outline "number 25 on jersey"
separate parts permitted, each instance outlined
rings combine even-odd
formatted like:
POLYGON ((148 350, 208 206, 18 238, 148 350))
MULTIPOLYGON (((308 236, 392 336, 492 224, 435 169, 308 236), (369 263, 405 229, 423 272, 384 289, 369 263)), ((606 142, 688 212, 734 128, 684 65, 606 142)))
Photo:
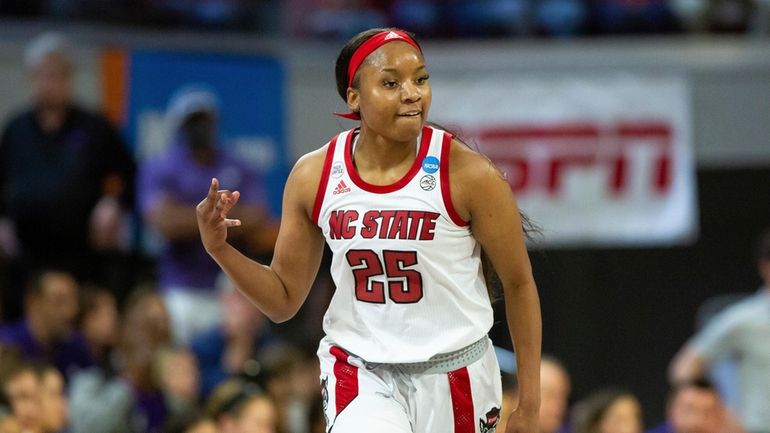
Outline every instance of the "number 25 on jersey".
POLYGON ((408 269, 418 263, 416 251, 383 250, 381 258, 375 251, 366 249, 354 249, 347 252, 346 257, 354 276, 356 298, 363 302, 385 304, 385 289, 386 283, 389 297, 394 303, 415 303, 421 300, 423 296, 423 284, 421 274, 414 269, 408 269), (387 283, 373 280, 374 277, 386 275, 387 283))

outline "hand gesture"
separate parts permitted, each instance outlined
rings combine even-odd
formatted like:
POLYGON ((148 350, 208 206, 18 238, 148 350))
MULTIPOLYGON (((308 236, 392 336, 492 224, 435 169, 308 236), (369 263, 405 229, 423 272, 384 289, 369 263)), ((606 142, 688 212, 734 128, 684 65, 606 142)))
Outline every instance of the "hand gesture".
POLYGON ((536 433, 539 431, 538 422, 538 411, 525 410, 518 406, 511 414, 505 427, 505 433, 536 433))
POLYGON ((228 213, 238 201, 240 194, 238 191, 219 190, 219 183, 217 179, 213 177, 207 196, 196 206, 196 215, 201 238, 204 247, 209 254, 213 255, 226 245, 227 235, 227 230, 229 227, 240 226, 242 222, 238 219, 231 219, 227 218, 228 213))

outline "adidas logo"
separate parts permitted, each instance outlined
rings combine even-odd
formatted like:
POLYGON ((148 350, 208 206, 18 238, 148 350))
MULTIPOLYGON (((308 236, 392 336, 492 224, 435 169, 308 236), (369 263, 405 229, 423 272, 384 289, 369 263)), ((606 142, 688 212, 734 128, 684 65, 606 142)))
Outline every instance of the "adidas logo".
POLYGON ((388 33, 384 38, 385 41, 396 38, 401 39, 402 37, 396 33, 392 31, 388 33))
POLYGON ((333 192, 333 195, 336 195, 350 192, 351 190, 345 183, 342 179, 337 185, 333 192))

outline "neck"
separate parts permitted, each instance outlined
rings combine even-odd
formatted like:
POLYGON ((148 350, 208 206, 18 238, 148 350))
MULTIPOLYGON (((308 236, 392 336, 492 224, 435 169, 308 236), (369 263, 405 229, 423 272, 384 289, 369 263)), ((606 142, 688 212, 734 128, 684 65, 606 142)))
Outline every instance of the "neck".
POLYGON ((205 165, 209 165, 213 163, 215 159, 215 152, 213 147, 202 147, 200 148, 191 148, 191 154, 194 160, 200 164, 205 165))
POLYGON ((63 106, 55 106, 38 107, 37 111, 37 117, 38 123, 42 130, 47 133, 56 132, 62 128, 66 119, 67 111, 67 107, 62 105, 63 106))
POLYGON ((47 330, 46 326, 44 325, 44 321, 39 315, 32 311, 27 314, 27 324, 29 328, 32 335, 37 342, 44 346, 48 346, 51 338, 50 334, 47 330))
POLYGON ((417 153, 418 141, 418 137, 403 141, 392 140, 373 131, 362 124, 357 145, 354 151, 353 159, 359 169, 387 170, 407 162, 411 165, 417 153))

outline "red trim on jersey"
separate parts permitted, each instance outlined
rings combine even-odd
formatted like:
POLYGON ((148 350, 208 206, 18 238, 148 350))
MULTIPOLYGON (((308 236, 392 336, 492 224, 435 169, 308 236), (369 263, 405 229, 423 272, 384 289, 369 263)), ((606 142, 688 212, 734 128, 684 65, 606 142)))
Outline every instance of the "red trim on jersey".
POLYGON ((452 371, 447 374, 450 390, 454 420, 454 433, 475 433, 475 422, 470 380, 467 366, 459 369, 452 371))
POLYGON ((358 374, 358 368, 349 364, 348 360, 349 356, 344 350, 336 346, 332 346, 329 351, 336 359, 333 369, 336 381, 335 392, 335 397, 336 415, 339 415, 359 393, 358 374))
POLYGON ((319 183, 315 199, 312 214, 312 219, 315 224, 319 226, 319 218, 320 212, 328 185, 328 179, 329 179, 332 162, 334 158, 334 153, 337 141, 339 136, 336 136, 329 142, 322 170, 321 178, 319 183))
POLYGON ((402 188, 412 180, 419 171, 428 152, 430 142, 433 132, 432 128, 424 126, 422 133, 422 138, 419 147, 418 153, 411 167, 408 171, 401 179, 390 185, 372 185, 360 178, 354 166, 352 158, 352 143, 353 135, 352 131, 348 136, 345 145, 344 157, 346 166, 349 176, 355 185, 363 190, 374 193, 381 194, 394 192, 402 188))
POLYGON ((443 139, 440 160, 440 184, 442 197, 444 205, 452 221, 457 225, 463 227, 469 225, 469 222, 462 219, 462 218, 457 212, 453 204, 451 196, 449 174, 449 165, 450 153, 452 142, 452 135, 445 132, 443 139))

